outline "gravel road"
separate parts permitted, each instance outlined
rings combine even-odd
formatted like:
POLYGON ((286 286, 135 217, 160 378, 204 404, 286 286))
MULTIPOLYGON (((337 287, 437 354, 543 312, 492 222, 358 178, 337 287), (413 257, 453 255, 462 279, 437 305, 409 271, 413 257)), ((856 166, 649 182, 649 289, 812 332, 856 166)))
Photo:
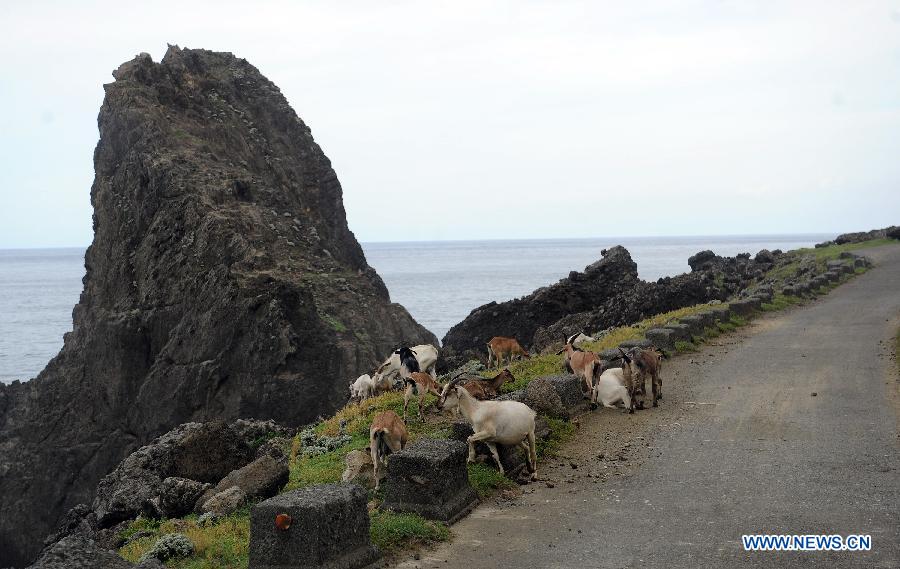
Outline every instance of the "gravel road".
POLYGON ((886 246, 866 251, 878 267, 808 305, 757 319, 749 326, 705 345, 698 353, 674 359, 663 368, 664 398, 660 407, 630 415, 607 409, 580 417, 577 440, 539 470, 541 480, 491 500, 453 527, 454 540, 398 564, 405 569, 437 567, 449 569, 503 568, 736 567, 900 567, 900 402, 897 363, 892 359, 893 339, 900 325, 900 247, 886 246), (871 552, 744 552, 741 534, 871 534, 871 552))

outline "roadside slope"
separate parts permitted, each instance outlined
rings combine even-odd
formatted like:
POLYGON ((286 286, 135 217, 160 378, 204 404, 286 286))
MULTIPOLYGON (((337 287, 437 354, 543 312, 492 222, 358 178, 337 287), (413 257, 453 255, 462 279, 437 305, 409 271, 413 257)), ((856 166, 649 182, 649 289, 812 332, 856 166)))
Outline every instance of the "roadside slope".
POLYGON ((608 410, 584 418, 580 431, 557 462, 540 473, 551 483, 531 486, 521 498, 484 505, 453 528, 457 538, 403 567, 626 567, 767 566, 900 567, 900 450, 896 409, 897 371, 888 355, 900 316, 900 247, 888 246, 864 252, 879 266, 805 307, 760 319, 735 334, 709 344, 694 356, 680 358, 663 371, 666 398, 661 408, 630 416, 608 410), (779 533, 872 534, 873 551, 865 553, 744 553, 739 540, 744 533, 779 533))

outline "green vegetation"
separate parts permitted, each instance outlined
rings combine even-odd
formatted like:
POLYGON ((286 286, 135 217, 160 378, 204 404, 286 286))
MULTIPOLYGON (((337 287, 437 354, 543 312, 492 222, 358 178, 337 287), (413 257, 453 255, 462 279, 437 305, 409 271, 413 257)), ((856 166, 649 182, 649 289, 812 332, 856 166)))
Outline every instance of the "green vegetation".
POLYGON ((678 353, 685 353, 696 352, 699 348, 691 341, 677 340, 679 341, 675 341, 675 351, 678 353))
POLYGON ((787 253, 795 259, 785 266, 774 269, 768 273, 767 277, 781 281, 794 276, 801 264, 801 259, 811 256, 820 269, 824 269, 828 261, 839 259, 841 253, 856 250, 892 244, 897 244, 897 240, 887 239, 878 239, 864 242, 840 245, 832 245, 827 247, 798 249, 787 253))
POLYGON ((341 333, 345 332, 347 329, 345 325, 336 318, 329 314, 325 313, 321 315, 322 320, 328 324, 334 331, 341 333))
POLYGON ((150 531, 151 535, 136 539, 119 550, 119 555, 132 562, 137 562, 154 544, 160 536, 172 533, 181 533, 187 536, 195 546, 195 554, 189 558, 169 561, 165 565, 172 569, 201 569, 240 568, 247 567, 249 543, 249 506, 230 515, 201 526, 193 515, 183 520, 168 520, 161 522, 138 518, 123 533, 133 535, 139 531, 150 531))
MULTIPOLYGON (((138 518, 119 534, 121 539, 134 539, 118 551, 124 558, 136 562, 163 534, 182 532, 194 543, 196 554, 187 559, 169 561, 166 566, 172 569, 201 569, 244 568, 248 562, 249 532, 249 505, 233 514, 201 526, 193 514, 182 520, 156 520, 138 518)), ((332 450, 318 454, 304 454, 299 435, 293 440, 289 462, 290 476, 285 491, 309 485, 340 481, 347 453, 368 447, 368 428, 377 413, 388 410, 402 414, 403 396, 402 392, 389 392, 362 402, 348 404, 334 415, 311 426, 318 437, 335 437, 346 435, 350 439, 332 450)), ((444 524, 428 521, 415 515, 376 511, 371 514, 370 532, 373 542, 385 551, 390 552, 449 539, 450 531, 444 524)), ((623 341, 641 338, 648 329, 663 326, 685 316, 709 310, 712 304, 702 304, 657 315, 630 326, 616 327, 596 342, 585 344, 584 349, 600 351, 617 347, 623 341)), ((563 373, 562 358, 552 352, 513 362, 508 367, 517 380, 502 387, 503 393, 523 389, 536 377, 563 373)), ((841 252, 891 243, 890 239, 864 243, 790 252, 796 257, 792 263, 768 274, 780 278, 788 278, 796 274, 802 255, 813 255, 818 264, 839 257, 841 252)), ((482 498, 499 490, 516 488, 515 482, 503 476, 490 464, 473 464, 468 466, 469 481, 482 498)), ((450 417, 446 414, 436 419, 432 414, 425 423, 417 420, 418 402, 415 398, 410 404, 408 426, 411 441, 421 437, 446 438, 449 434, 450 417)), ((574 424, 544 416, 550 428, 549 439, 537 442, 538 457, 553 456, 574 433, 574 424)), ((747 319, 735 316, 708 329, 694 341, 702 342, 747 324, 747 319)), ((761 306, 764 311, 776 311, 804 301, 799 298, 779 295, 761 306)), ((323 313, 321 318, 337 332, 346 332, 346 326, 331 315, 323 313)), ((678 341, 675 348, 679 352, 695 352, 698 348, 694 342, 678 341)), ((264 443, 274 434, 268 434, 253 442, 255 447, 264 443)), ((434 405, 435 397, 430 395, 426 399, 426 408, 434 405)), ((827 292, 839 283, 829 283, 820 290, 827 292)), ((493 377, 497 369, 481 373, 486 377, 493 377)), ((896 349, 900 353, 900 331, 897 332, 896 349)), ((379 497, 373 494, 372 499, 377 503, 379 497)))
POLYGON ((375 511, 370 516, 370 535, 372 542, 384 551, 391 552, 408 548, 412 546, 449 540, 450 531, 446 525, 438 522, 429 521, 415 514, 401 514, 383 511, 375 511))
POLYGON ((480 463, 468 464, 468 470, 469 482, 478 493, 482 499, 492 494, 496 489, 513 488, 517 485, 505 476, 500 474, 495 467, 480 463))

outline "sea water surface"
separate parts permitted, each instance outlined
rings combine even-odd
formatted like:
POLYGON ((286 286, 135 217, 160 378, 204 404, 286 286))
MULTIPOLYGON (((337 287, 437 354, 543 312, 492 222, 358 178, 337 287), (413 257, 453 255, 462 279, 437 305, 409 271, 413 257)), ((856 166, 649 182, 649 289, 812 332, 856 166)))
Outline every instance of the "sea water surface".
MULTIPOLYGON (((791 235, 612 238, 492 241, 465 241, 374 243, 362 244, 369 263, 379 272, 389 289, 392 301, 402 303, 418 321, 441 338, 449 328, 466 317, 472 309, 491 301, 503 301, 530 293, 535 289, 556 282, 574 270, 579 271, 600 258, 602 249, 621 244, 629 250, 643 279, 652 280, 688 271, 687 258, 700 250, 711 249, 717 254, 730 256, 743 252, 754 254, 761 249, 794 249, 834 238, 833 234, 791 235)), ((82 288, 84 248, 0 250, 0 382, 33 378, 61 348, 63 334, 72 328, 71 314, 82 288)))

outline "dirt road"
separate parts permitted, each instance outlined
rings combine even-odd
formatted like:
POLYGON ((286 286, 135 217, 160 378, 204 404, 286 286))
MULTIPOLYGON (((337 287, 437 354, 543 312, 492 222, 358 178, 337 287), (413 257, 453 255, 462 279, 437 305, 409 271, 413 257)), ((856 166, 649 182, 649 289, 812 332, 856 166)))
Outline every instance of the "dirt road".
POLYGON ((894 334, 900 325, 900 247, 889 246, 867 251, 879 266, 809 305, 758 319, 748 327, 705 346, 698 354, 677 358, 663 370, 665 398, 660 408, 629 415, 606 409, 581 418, 577 439, 539 472, 542 481, 524 487, 521 496, 508 495, 483 505, 453 528, 454 541, 421 554, 421 559, 402 562, 401 567, 482 568, 757 567, 900 567, 900 439, 898 435, 898 373, 891 352, 894 334), (740 535, 753 533, 792 534, 871 534, 871 552, 744 552, 740 535))

